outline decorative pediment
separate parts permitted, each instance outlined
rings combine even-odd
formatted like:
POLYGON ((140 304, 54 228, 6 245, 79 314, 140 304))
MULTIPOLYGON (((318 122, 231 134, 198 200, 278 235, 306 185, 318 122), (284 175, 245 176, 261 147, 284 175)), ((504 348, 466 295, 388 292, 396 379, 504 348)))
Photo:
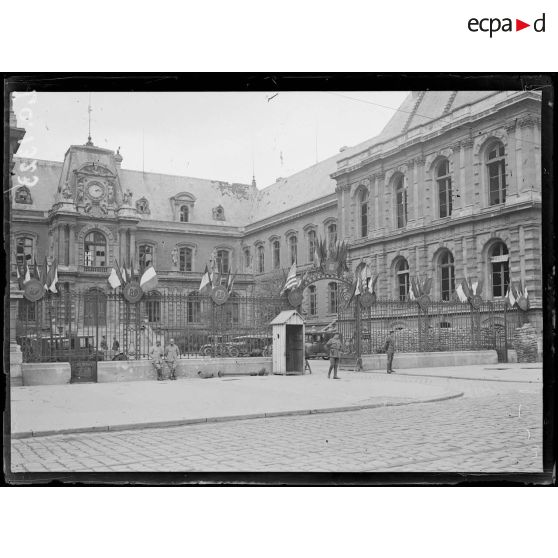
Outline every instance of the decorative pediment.
POLYGON ((74 171, 80 174, 84 174, 96 176, 115 177, 114 173, 107 168, 94 162, 93 163, 87 164, 83 166, 79 169, 74 171))

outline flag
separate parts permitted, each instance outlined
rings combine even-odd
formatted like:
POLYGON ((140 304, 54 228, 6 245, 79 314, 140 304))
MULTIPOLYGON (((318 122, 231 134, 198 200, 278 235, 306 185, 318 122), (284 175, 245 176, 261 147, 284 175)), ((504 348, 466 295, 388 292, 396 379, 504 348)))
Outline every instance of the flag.
POLYGON ((464 279, 461 283, 462 288, 464 293, 468 300, 471 296, 471 291, 469 287, 469 285, 466 279, 464 279))
POLYGON ((39 272, 38 266, 36 260, 36 258, 34 258, 34 267, 33 271, 34 277, 40 280, 41 278, 39 272))
POLYGON ((227 290, 229 294, 232 292, 233 287, 235 278, 237 274, 236 271, 232 276, 229 271, 229 275, 227 281, 227 290))
POLYGON ((212 284, 212 283, 208 268, 206 264, 204 273, 201 280, 200 284, 199 291, 202 291, 205 287, 209 285, 211 288, 212 284))
POLYGON ((460 302, 467 302, 467 297, 464 292, 462 284, 460 283, 455 290, 460 302))
POLYGON ((416 278, 412 277, 411 279, 409 293, 409 297, 411 300, 415 300, 419 298, 420 294, 420 290, 416 278))
POLYGON ((132 256, 130 266, 130 276, 131 280, 133 280, 135 279, 135 275, 134 260, 132 256))
POLYGON ((471 288, 472 294, 475 295, 477 294, 478 281, 476 281, 472 283, 471 288))
POLYGON ((50 289, 49 288, 48 276, 49 272, 48 264, 46 256, 45 255, 43 267, 41 269, 40 275, 40 279, 41 283, 45 289, 46 290, 50 289))
POLYGON ((118 278, 121 284, 121 286, 125 285, 126 281, 124 277, 124 273, 117 260, 115 258, 115 263, 114 268, 118 278))
POLYGON ((113 265, 111 272, 108 278, 108 282, 113 289, 115 289, 118 287, 122 286, 121 275, 119 278, 119 275, 117 271, 115 266, 113 265))
POLYGON ((280 294, 282 294, 286 291, 290 289, 295 287, 297 284, 296 271, 297 273, 296 266, 296 262, 293 262, 293 263, 290 269, 284 286, 280 294))
POLYGON ((24 258, 24 273, 23 284, 28 283, 26 282, 30 281, 31 277, 30 269, 27 263, 27 259, 24 258))
POLYGON ((146 268, 141 277, 140 282, 140 287, 144 292, 148 292, 152 290, 157 286, 158 280, 156 272, 153 266, 150 262, 146 268))
POLYGON ((320 267, 320 260, 318 254, 317 249, 315 249, 313 255, 313 262, 315 267, 320 267))
POLYGON ((527 287, 525 284, 524 292, 524 296, 527 300, 528 298, 528 292, 527 287))
POLYGON ((516 301, 516 299, 514 295, 510 286, 508 286, 508 290, 506 294, 506 298, 512 308, 515 305, 516 301))
POLYGON ((57 270, 58 266, 56 258, 55 258, 52 265, 49 270, 47 276, 48 290, 55 294, 58 292, 56 288, 58 281, 58 275, 57 270))
POLYGON ((24 278, 20 273, 19 265, 17 261, 17 258, 14 258, 16 265, 16 273, 18 285, 20 290, 24 289, 23 288, 24 282, 24 278))

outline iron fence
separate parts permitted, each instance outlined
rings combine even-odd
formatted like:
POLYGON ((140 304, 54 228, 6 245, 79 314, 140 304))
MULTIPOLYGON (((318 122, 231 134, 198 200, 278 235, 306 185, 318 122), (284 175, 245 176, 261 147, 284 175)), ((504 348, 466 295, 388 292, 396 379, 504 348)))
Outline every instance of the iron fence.
POLYGON ((45 362, 83 360, 121 360, 149 358, 150 350, 158 339, 164 347, 172 338, 179 349, 182 358, 204 357, 245 357, 268 355, 271 350, 271 332, 270 321, 288 304, 284 298, 240 296, 232 295, 223 305, 218 305, 207 295, 176 293, 145 296, 137 303, 129 303, 118 293, 107 294, 99 290, 83 293, 64 291, 58 294, 49 294, 39 301, 32 303, 24 299, 19 304, 16 328, 16 338, 22 349, 24 362, 45 362))

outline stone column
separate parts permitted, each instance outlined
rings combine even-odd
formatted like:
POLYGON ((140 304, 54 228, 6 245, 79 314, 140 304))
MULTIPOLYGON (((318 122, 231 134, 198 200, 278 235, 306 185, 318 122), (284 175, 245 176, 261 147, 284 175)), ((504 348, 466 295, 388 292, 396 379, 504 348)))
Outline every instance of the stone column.
POLYGON ((72 266, 77 266, 76 241, 77 228, 75 224, 70 224, 69 233, 69 260, 68 264, 72 266))
POLYGON ((19 290, 17 283, 10 283, 10 363, 10 376, 9 383, 10 387, 23 386, 22 373, 22 354, 20 346, 16 343, 16 326, 19 301, 23 299, 23 292, 19 290))
POLYGON ((462 215, 463 199, 463 189, 465 188, 465 184, 463 172, 463 162, 461 142, 457 142, 451 146, 451 148, 453 153, 451 174, 452 178, 452 215, 458 217, 462 215))
POLYGON ((478 169, 474 169, 473 160, 473 149, 474 141, 471 137, 461 141, 462 149, 462 154, 463 166, 461 174, 462 179, 460 187, 460 193, 462 200, 462 207, 461 216, 465 216, 472 215, 473 211, 473 206, 475 202, 475 189, 479 189, 478 196, 480 200, 481 188, 478 172, 478 169), (475 178, 475 170, 477 171, 477 174, 475 178))
POLYGON ((518 185, 522 183, 523 179, 521 133, 518 138, 516 123, 517 122, 513 121, 506 124, 505 127, 508 137, 506 159, 506 204, 512 203, 516 203, 518 194, 518 185))
POLYGON ((134 260, 134 266, 136 267, 136 271, 139 267, 139 263, 136 258, 136 230, 134 229, 130 229, 130 258, 134 260))

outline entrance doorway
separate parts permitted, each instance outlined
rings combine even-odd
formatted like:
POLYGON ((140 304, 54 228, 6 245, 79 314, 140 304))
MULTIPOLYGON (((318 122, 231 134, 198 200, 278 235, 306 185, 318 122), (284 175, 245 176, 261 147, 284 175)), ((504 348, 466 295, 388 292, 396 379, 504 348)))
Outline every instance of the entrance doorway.
POLYGON ((286 373, 302 373, 304 370, 304 350, 303 327, 302 325, 286 325, 286 373))

